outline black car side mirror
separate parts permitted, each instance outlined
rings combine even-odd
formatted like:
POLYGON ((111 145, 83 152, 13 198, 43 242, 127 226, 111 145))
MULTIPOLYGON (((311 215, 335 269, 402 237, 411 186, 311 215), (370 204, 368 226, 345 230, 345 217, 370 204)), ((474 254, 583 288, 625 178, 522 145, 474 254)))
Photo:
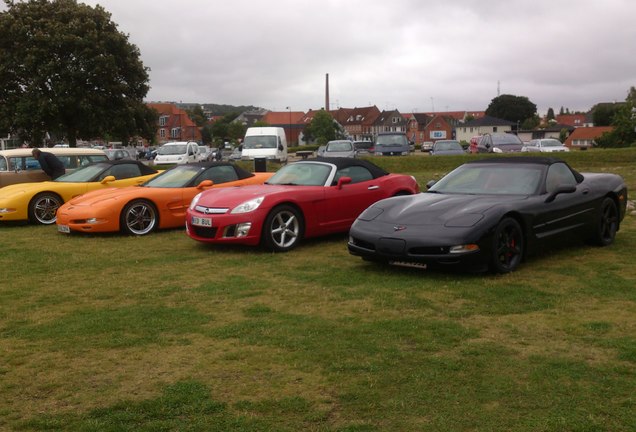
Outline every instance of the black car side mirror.
POLYGON ((426 188, 429 189, 434 185, 435 185, 437 181, 435 180, 430 180, 430 181, 426 183, 426 188))
POLYGON ((553 192, 549 194, 544 203, 548 203, 554 201, 557 195, 564 193, 574 193, 576 190, 576 186, 572 185, 561 185, 556 188, 553 192))

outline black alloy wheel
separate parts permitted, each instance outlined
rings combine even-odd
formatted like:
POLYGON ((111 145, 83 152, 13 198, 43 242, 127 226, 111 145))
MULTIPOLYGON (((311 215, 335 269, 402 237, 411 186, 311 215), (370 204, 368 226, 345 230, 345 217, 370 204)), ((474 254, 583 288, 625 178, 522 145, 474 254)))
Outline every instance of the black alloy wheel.
POLYGON ((496 228, 493 240, 493 249, 492 253, 491 266, 493 270, 498 273, 508 273, 513 271, 518 267, 522 260, 524 247, 524 239, 521 227, 515 219, 507 217, 501 220, 496 228))

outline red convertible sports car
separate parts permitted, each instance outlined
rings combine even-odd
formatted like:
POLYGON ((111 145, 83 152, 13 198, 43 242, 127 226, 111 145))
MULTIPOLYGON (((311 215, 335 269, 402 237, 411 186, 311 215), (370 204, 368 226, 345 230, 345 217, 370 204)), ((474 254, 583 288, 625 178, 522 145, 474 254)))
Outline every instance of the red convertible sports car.
POLYGON ((296 246, 301 239, 347 231, 358 215, 371 204, 382 199, 398 195, 411 195, 419 192, 419 188, 413 176, 388 173, 368 161, 349 158, 320 158, 301 161, 284 166, 262 186, 249 186, 229 191, 220 189, 205 191, 197 195, 192 202, 186 216, 187 235, 198 241, 222 244, 232 244, 261 245, 272 251, 287 251, 296 246))

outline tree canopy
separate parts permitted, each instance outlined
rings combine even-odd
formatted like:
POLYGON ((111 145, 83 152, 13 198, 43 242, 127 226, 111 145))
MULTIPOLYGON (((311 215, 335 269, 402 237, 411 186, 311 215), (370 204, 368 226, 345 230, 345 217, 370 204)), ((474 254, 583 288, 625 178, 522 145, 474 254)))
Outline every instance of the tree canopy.
POLYGON ((5 0, 8 9, 0 14, 0 129, 15 133, 39 146, 47 132, 60 133, 67 138, 71 146, 75 146, 78 138, 89 139, 107 134, 125 141, 136 134, 152 140, 156 126, 156 118, 143 101, 149 89, 148 69, 141 63, 139 49, 128 41, 128 36, 118 31, 116 24, 111 21, 111 15, 100 6, 91 7, 73 0, 31 0, 19 3, 9 0, 5 0))
POLYGON ((632 86, 629 91, 624 104, 614 104, 614 111, 611 120, 612 131, 604 134, 595 141, 599 147, 625 147, 636 146, 636 89, 632 86))
POLYGON ((486 110, 486 115, 514 122, 519 122, 521 123, 528 119, 531 119, 535 116, 537 109, 536 105, 530 101, 527 97, 503 94, 493 99, 486 110))
POLYGON ((306 141, 310 141, 315 140, 322 145, 341 136, 342 135, 337 124, 330 113, 322 109, 316 113, 310 123, 305 128, 303 132, 306 141))

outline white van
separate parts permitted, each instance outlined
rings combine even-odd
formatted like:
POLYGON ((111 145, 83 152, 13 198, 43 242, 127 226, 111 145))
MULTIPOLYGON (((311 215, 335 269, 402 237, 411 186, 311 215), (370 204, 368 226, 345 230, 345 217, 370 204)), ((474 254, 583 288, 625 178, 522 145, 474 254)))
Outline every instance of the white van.
POLYGON ((252 127, 247 129, 241 148, 241 159, 246 160, 252 160, 256 158, 265 158, 271 160, 277 160, 284 164, 287 160, 287 143, 284 129, 280 127, 252 127))
POLYGON ((193 141, 179 141, 175 142, 169 142, 158 148, 156 156, 154 160, 154 165, 166 165, 177 164, 177 165, 197 162, 197 156, 199 151, 198 144, 193 141))

